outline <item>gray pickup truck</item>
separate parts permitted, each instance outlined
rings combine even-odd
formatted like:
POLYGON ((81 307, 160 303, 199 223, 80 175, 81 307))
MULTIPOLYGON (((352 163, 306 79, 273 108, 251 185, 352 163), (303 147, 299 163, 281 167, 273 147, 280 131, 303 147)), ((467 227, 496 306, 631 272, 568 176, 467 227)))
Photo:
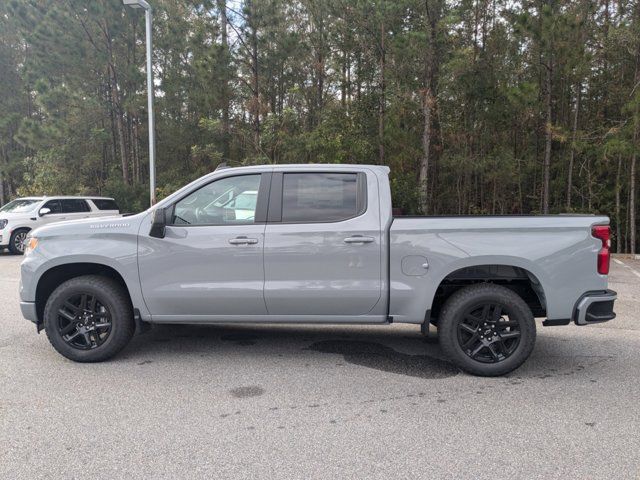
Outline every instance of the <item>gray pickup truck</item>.
POLYGON ((520 366, 533 350, 536 333, 535 317, 544 317, 543 325, 586 325, 613 319, 616 293, 607 288, 610 241, 609 218, 600 216, 393 217, 387 167, 359 165, 274 165, 219 169, 182 188, 147 211, 134 216, 73 221, 44 226, 31 233, 21 268, 20 294, 22 314, 46 332, 51 343, 63 356, 82 363, 110 359, 128 343, 133 334, 151 324, 276 323, 388 324, 436 325, 443 352, 464 371, 487 376, 504 374, 520 366))

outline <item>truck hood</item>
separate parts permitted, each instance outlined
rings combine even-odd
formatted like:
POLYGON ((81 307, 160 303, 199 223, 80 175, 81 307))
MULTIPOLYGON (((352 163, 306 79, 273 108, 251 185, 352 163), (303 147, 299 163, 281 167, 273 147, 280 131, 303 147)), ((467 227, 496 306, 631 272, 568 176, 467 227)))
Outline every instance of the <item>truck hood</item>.
POLYGON ((35 210, 31 212, 21 212, 23 213, 15 212, 0 212, 0 219, 5 219, 11 222, 13 220, 26 220, 37 217, 37 213, 35 210))
POLYGON ((32 232, 32 236, 40 238, 75 235, 101 234, 108 231, 114 233, 120 231, 137 232, 141 221, 147 215, 145 211, 142 213, 125 217, 119 216, 109 216, 56 222, 39 227, 32 232))

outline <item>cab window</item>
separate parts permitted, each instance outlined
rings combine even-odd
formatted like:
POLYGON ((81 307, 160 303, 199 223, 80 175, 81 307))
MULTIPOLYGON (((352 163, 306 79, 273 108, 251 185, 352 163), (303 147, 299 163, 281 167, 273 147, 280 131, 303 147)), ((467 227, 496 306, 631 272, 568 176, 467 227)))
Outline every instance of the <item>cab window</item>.
POLYGON ((202 187, 176 203, 172 220, 173 225, 202 225, 251 224, 255 222, 255 214, 261 175, 257 174, 254 175, 245 175, 223 178, 212 182, 202 187))
POLYGON ((366 190, 363 189, 365 178, 364 174, 348 173, 285 173, 283 179, 282 210, 282 222, 309 223, 342 221, 363 214, 365 207, 366 190))
POLYGON ((50 200, 45 203, 42 207, 43 208, 47 208, 50 210, 49 214, 58 214, 62 213, 62 210, 60 200, 50 200))

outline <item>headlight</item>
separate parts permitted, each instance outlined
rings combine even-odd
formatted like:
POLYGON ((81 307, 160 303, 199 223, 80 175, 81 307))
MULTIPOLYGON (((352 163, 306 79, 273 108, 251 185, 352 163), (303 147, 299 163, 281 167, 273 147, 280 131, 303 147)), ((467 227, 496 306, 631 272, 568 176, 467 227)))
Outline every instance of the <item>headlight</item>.
POLYGON ((4 229, 7 225, 8 224, 8 220, 6 219, 0 219, 0 230, 4 229))
POLYGON ((35 237, 28 237, 25 243, 25 247, 24 254, 27 255, 34 251, 37 247, 38 243, 38 239, 35 237))

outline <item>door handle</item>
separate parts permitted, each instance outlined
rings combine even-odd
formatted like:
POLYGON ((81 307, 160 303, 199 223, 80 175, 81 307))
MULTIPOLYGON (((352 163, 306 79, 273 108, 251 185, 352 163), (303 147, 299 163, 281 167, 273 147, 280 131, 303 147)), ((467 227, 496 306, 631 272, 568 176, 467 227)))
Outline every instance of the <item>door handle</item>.
POLYGON ((344 238, 344 242, 348 244, 367 243, 371 243, 375 240, 374 239, 373 237, 358 235, 353 235, 355 236, 344 238))
POLYGON ((240 236, 229 240, 229 243, 233 245, 251 245, 256 244, 258 243, 258 239, 252 238, 248 238, 244 236, 240 236))

